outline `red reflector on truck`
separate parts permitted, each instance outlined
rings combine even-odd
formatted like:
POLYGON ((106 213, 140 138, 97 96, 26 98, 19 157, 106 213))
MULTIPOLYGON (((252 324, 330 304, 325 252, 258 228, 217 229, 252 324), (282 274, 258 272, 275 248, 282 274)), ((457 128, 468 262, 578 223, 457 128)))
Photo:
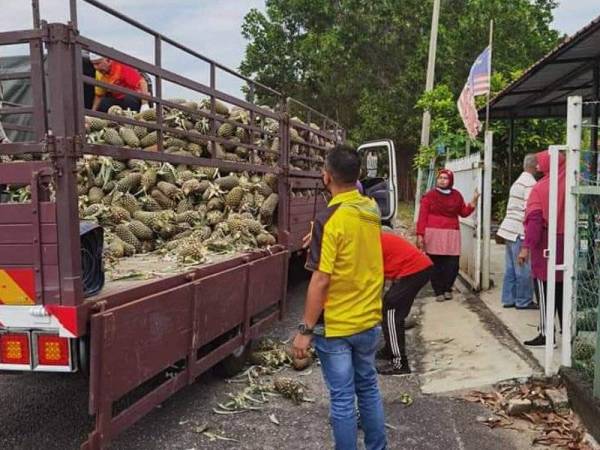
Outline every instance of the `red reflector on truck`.
POLYGON ((37 343, 38 363, 41 365, 51 365, 62 366, 69 365, 70 361, 69 348, 69 340, 66 338, 62 338, 56 335, 49 335, 39 334, 37 337, 37 343))
POLYGON ((0 335, 0 363, 5 364, 30 364, 30 354, 29 335, 26 333, 5 333, 0 335))

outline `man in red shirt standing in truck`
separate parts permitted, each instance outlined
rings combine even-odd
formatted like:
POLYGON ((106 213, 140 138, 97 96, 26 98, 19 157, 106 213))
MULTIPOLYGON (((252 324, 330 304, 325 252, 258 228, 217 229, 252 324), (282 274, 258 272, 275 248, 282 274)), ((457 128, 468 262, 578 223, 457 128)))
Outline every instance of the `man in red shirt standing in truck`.
MULTIPOLYGON (((119 62, 113 60, 99 55, 90 54, 90 60, 94 67, 96 80, 131 90, 142 94, 149 95, 148 85, 145 79, 136 69, 119 62)), ((147 101, 133 95, 115 91, 103 87, 95 86, 95 95, 92 109, 96 111, 105 112, 113 105, 117 105, 124 109, 130 109, 134 111, 140 111, 148 108, 147 101)))
POLYGON ((392 284, 383 299, 383 326, 385 345, 377 354, 377 358, 388 360, 389 364, 378 368, 378 372, 383 375, 394 375, 407 374, 411 372, 406 351, 405 336, 405 320, 409 313, 417 294, 430 279, 433 263, 427 255, 403 238, 392 233, 382 232, 381 239, 385 280, 391 280, 392 284))

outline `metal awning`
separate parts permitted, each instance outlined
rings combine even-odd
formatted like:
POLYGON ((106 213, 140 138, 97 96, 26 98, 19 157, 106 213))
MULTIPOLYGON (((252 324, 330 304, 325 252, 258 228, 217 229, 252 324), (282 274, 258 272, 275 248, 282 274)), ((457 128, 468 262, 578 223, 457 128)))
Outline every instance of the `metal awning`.
MULTIPOLYGON (((582 96, 584 100, 597 100, 600 65, 600 15, 584 28, 565 40, 549 53, 532 66, 519 78, 494 97, 490 103, 490 118, 494 119, 523 118, 566 117, 567 97, 576 95, 582 96)), ((485 107, 479 111, 480 117, 485 117, 485 107)))

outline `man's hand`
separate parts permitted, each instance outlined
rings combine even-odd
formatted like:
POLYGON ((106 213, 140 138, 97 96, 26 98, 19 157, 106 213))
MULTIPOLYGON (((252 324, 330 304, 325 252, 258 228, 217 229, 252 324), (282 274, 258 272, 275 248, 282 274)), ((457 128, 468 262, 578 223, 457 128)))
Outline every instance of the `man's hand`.
POLYGON ((424 243, 423 236, 421 235, 417 235, 416 244, 417 248, 421 250, 424 250, 424 243))
POLYGON ((141 103, 140 112, 143 112, 149 110, 150 108, 149 104, 146 102, 141 103))
POLYGON ((521 248, 521 249, 517 257, 518 264, 521 266, 527 263, 529 256, 529 249, 527 248, 521 248))
POLYGON ((291 351, 294 358, 299 359, 307 358, 309 356, 308 351, 312 339, 312 335, 304 335, 297 333, 292 343, 291 351))
POLYGON ((312 237, 313 222, 311 221, 310 225, 311 227, 309 233, 302 238, 302 248, 304 249, 309 248, 312 237))

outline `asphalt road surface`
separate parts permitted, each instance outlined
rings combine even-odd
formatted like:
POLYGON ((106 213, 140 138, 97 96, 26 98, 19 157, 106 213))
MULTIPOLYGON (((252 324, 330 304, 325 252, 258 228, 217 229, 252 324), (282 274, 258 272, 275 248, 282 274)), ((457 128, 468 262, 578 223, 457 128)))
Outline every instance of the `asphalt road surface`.
MULTIPOLYGON (((307 386, 309 395, 316 402, 297 405, 285 399, 275 397, 263 411, 254 411, 232 416, 221 416, 213 413, 212 408, 238 387, 228 383, 213 373, 204 374, 197 382, 181 391, 120 436, 109 448, 126 450, 199 449, 331 449, 328 421, 328 399, 318 366, 314 366, 302 375, 290 371, 291 376, 300 378, 307 386), (207 425, 215 432, 234 441, 214 440, 197 431, 207 425), (279 426, 268 419, 271 414, 278 420, 279 426)), ((58 450, 77 449, 92 428, 93 420, 87 415, 87 380, 80 374, 4 374, 0 375, 0 449, 31 449, 58 450)), ((477 417, 490 414, 480 407, 442 395, 424 395, 420 393, 418 375, 406 377, 387 377, 381 379, 386 411, 386 422, 392 426, 388 429, 389 449, 496 449, 501 450, 530 448, 518 433, 505 430, 490 430, 477 421, 477 417), (409 394, 415 402, 409 408, 401 402, 401 394, 409 394)), ((290 311, 285 321, 276 325, 270 334, 284 339, 289 336, 301 314, 306 282, 302 280, 291 284, 289 295, 290 311)), ((424 350, 418 336, 418 327, 409 335, 409 343, 418 361, 424 350)))

